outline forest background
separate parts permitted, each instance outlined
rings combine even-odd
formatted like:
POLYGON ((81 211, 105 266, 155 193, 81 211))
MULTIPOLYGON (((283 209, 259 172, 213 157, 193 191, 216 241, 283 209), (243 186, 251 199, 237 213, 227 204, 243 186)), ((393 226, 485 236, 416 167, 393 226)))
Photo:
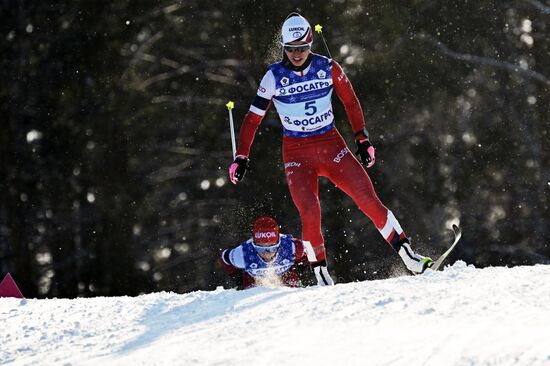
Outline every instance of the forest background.
MULTIPOLYGON (((252 170, 237 187, 228 182, 227 169, 232 160, 226 101, 235 101, 235 122, 238 129, 268 64, 279 60, 278 31, 287 14, 299 10, 313 25, 321 24, 333 58, 343 65, 361 102, 372 141, 377 150, 377 164, 368 172, 382 201, 391 208, 421 253, 437 257, 450 241, 449 223, 461 223, 465 236, 450 260, 459 258, 478 266, 550 263, 548 194, 550 185, 548 134, 550 126, 550 3, 535 0, 423 1, 269 1, 57 1, 1 0, 0 7, 0 276, 10 271, 27 297, 64 297, 135 294, 160 290, 184 292, 230 285, 215 258, 222 248, 234 246, 249 237, 253 220, 262 215, 274 215, 284 231, 300 237, 301 226, 283 175, 280 122, 275 112, 270 110, 259 129, 251 153, 252 170)), ((384 278, 403 272, 402 264, 374 227, 347 196, 322 177, 320 184, 324 232, 331 271, 339 283, 384 278)), ((354 151, 353 135, 340 102, 334 97, 337 126, 354 151)), ((313 51, 327 55, 320 36, 314 35, 313 51)))

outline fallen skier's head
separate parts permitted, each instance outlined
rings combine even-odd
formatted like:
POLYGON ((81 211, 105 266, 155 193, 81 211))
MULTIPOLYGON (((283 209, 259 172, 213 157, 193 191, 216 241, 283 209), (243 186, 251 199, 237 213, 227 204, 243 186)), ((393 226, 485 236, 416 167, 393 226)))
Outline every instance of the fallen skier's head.
POLYGON ((269 262, 274 259, 279 247, 280 241, 278 226, 277 222, 272 217, 261 217, 255 221, 253 229, 253 243, 254 247, 262 259, 269 262))

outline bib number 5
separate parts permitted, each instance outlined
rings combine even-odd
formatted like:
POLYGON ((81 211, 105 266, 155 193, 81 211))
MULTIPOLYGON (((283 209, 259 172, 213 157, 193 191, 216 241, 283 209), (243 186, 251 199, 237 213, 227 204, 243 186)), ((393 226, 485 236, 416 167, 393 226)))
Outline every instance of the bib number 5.
POLYGON ((311 116, 315 114, 317 112, 317 108, 315 104, 315 101, 313 101, 305 103, 305 108, 306 112, 305 113, 307 116, 311 116))

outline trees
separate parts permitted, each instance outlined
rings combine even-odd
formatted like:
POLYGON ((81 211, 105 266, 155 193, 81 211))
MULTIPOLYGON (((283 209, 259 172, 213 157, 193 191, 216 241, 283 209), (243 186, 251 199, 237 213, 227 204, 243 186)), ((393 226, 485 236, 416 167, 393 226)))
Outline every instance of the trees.
MULTIPOLYGON (((98 294, 132 294, 156 290, 211 289, 225 280, 214 261, 218 250, 248 237, 254 217, 266 214, 277 216, 285 231, 299 235, 300 224, 281 169, 279 119, 272 110, 261 125, 251 152, 253 170, 237 188, 228 183, 226 170, 231 158, 225 103, 229 99, 236 101, 235 118, 238 127, 267 64, 279 58, 276 33, 281 21, 293 9, 274 4, 246 2, 119 2, 114 3, 60 2, 53 4, 2 2, 1 69, 0 109, 4 117, 0 135, 0 271, 13 271, 27 296, 86 296, 98 294)), ((455 255, 478 265, 546 262, 550 252, 544 239, 548 234, 548 148, 545 143, 549 128, 547 6, 535 0, 440 3, 433 1, 404 4, 396 1, 317 3, 299 10, 314 23, 321 23, 333 56, 344 66, 364 107, 368 128, 377 151, 377 164, 369 172, 383 201, 394 211, 421 251, 437 256, 447 241, 447 221, 460 220, 466 234, 455 255)), ((321 180, 327 246, 336 276, 343 282, 391 275, 400 264, 371 224, 345 195, 321 180)), ((343 109, 334 101, 339 128, 353 147, 343 109)), ((319 38, 313 43, 316 52, 325 52, 319 38)))
POLYGON ((1 99, 7 122, 2 130, 2 245, 5 249, 1 269, 15 272, 26 295, 73 296, 97 293, 134 293, 134 286, 129 287, 133 263, 122 266, 134 254, 127 248, 131 241, 131 223, 124 221, 125 215, 130 212, 127 194, 130 188, 125 168, 124 141, 121 137, 120 115, 125 109, 109 109, 117 103, 112 97, 117 88, 111 77, 119 75, 117 58, 120 39, 107 38, 107 34, 116 34, 124 28, 124 23, 103 28, 116 14, 117 6, 64 3, 42 4, 21 1, 2 3, 3 27, 6 42, 2 44, 4 54, 10 56, 2 59, 2 89, 1 99))

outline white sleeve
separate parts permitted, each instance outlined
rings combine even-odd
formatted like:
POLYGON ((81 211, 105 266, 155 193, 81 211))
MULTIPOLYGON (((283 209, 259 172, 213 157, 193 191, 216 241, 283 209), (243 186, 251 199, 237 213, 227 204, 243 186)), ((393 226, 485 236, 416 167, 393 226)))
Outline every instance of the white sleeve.
POLYGON ((241 245, 239 245, 239 246, 233 249, 228 250, 222 257, 224 261, 227 265, 228 264, 240 269, 244 269, 245 267, 244 257, 243 250, 241 245))
POLYGON ((276 91, 275 86, 275 78, 271 70, 268 70, 262 79, 258 88, 256 97, 250 107, 250 111, 261 116, 264 116, 274 95, 276 91))

